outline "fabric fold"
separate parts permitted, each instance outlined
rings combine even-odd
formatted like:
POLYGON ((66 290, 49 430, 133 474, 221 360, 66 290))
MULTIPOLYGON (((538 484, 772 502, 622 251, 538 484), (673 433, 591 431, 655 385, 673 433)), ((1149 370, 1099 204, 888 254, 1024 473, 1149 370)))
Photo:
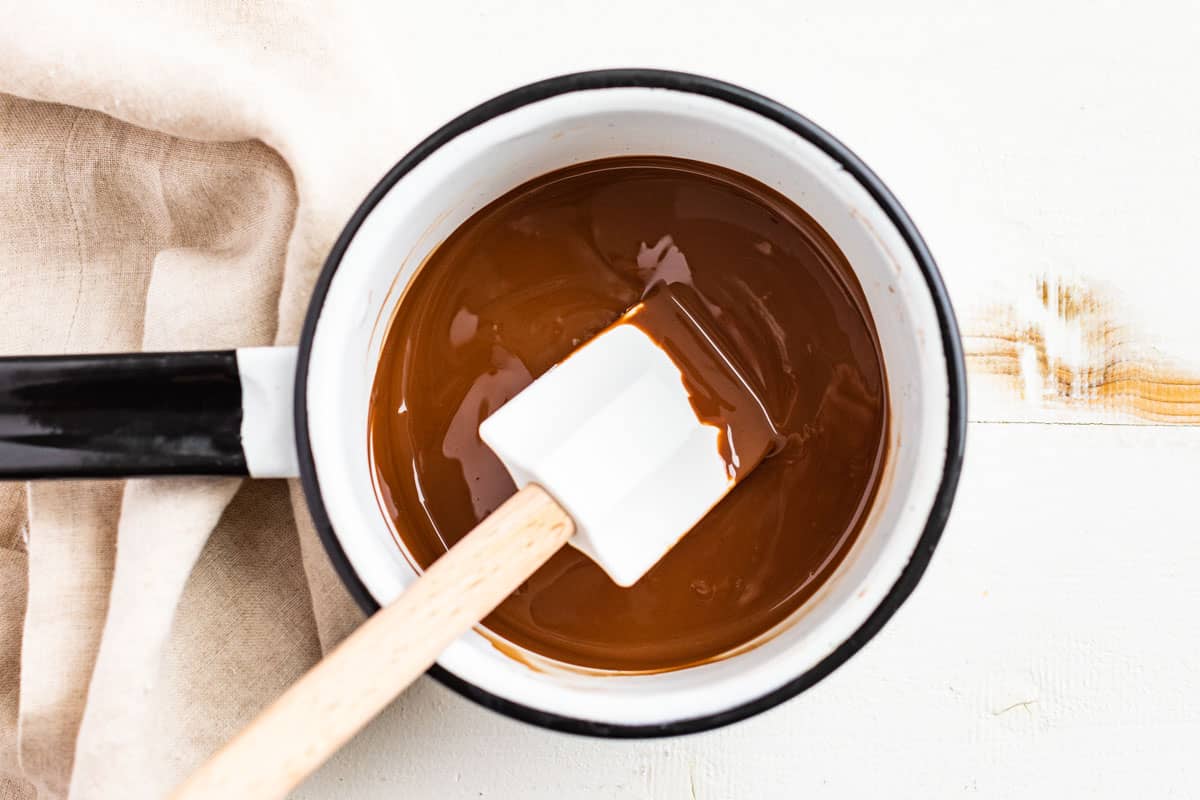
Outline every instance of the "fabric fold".
MULTIPOLYGON (((178 478, 0 484, 0 798, 54 798, 158 798, 361 620, 316 539, 299 490, 282 481, 178 478)), ((144 124, 153 120, 165 133, 137 126, 93 110, 0 94, 0 355, 227 348, 294 342, 321 255, 341 221, 300 202, 293 171, 277 151, 259 141, 261 107, 220 107, 230 87, 203 89, 203 76, 188 77, 188 86, 142 74, 106 81, 103 70, 85 76, 77 63, 54 78, 31 68, 24 46, 0 49, 0 88, 107 109, 122 107, 144 124), (230 142, 181 138, 178 133, 230 142)))

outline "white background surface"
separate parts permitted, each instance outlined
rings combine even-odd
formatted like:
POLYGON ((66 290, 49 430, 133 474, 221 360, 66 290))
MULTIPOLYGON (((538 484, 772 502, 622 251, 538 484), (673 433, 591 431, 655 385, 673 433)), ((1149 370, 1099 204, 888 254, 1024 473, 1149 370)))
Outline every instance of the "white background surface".
MULTIPOLYGON (((301 798, 712 798, 1028 796, 1189 797, 1200 795, 1196 742, 1200 741, 1200 539, 1195 497, 1200 484, 1200 425, 1152 425, 1113 408, 1058 405, 973 374, 967 463, 953 516, 922 585, 879 636, 825 682, 771 712, 721 731, 673 740, 614 742, 549 733, 487 712, 425 678, 296 794, 301 798)), ((396 155, 465 108, 523 82, 581 68, 652 65, 703 72, 754 88, 806 114, 847 143, 888 183, 920 227, 943 271, 965 330, 984 325, 988 305, 1019 302, 1044 275, 1103 288, 1155 358, 1196 373, 1200 363, 1200 262, 1195 241, 1200 205, 1200 7, 1194 3, 1102 3, 1006 4, 1002 9, 962 2, 840 3, 835 13, 793 2, 639 2, 576 4, 508 3, 484 9, 443 2, 390 10, 369 28, 390 41, 391 60, 378 79, 397 81, 396 102, 411 111, 410 139, 396 142, 396 155)))

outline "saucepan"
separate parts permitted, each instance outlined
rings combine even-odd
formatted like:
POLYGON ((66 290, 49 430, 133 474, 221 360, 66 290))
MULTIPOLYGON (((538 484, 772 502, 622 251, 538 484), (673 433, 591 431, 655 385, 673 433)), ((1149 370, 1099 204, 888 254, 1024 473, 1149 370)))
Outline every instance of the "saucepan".
POLYGON ((318 278, 298 347, 0 359, 0 477, 17 479, 186 474, 300 478, 317 531, 348 591, 367 614, 396 597, 415 576, 376 500, 368 453, 368 406, 384 329, 423 259, 473 212, 531 178, 583 161, 630 154, 673 156, 707 162, 754 177, 790 198, 824 227, 852 264, 874 319, 887 373, 890 414, 888 457, 881 485, 854 549, 819 592, 762 642, 725 659, 659 674, 600 675, 532 668, 507 656, 480 633, 467 634, 446 650, 429 674, 460 693, 505 715, 549 728, 610 737, 661 736, 705 730, 756 714, 814 685, 868 643, 912 592, 929 562, 948 517, 962 463, 966 424, 966 388, 962 346, 949 299, 931 254, 908 215, 881 181, 841 143, 798 113, 757 94, 712 78, 637 68, 567 75, 528 85, 485 102, 442 127, 404 156, 369 193, 337 239, 318 278))

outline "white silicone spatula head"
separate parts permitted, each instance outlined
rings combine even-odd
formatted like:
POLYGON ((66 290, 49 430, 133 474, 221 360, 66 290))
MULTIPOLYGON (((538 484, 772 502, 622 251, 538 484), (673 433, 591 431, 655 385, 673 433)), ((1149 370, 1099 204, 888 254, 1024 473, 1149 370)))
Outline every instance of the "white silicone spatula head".
POLYGON ((575 521, 576 533, 569 542, 596 561, 618 585, 629 586, 636 582, 676 544, 769 450, 773 429, 753 392, 716 342, 710 325, 700 320, 702 310, 683 303, 676 291, 661 288, 513 398, 480 425, 480 437, 497 454, 519 488, 534 482, 547 490, 575 521), (697 411, 696 385, 711 388, 716 382, 728 390, 705 396, 718 420, 701 418, 697 411), (740 423, 733 430, 721 410, 740 423))

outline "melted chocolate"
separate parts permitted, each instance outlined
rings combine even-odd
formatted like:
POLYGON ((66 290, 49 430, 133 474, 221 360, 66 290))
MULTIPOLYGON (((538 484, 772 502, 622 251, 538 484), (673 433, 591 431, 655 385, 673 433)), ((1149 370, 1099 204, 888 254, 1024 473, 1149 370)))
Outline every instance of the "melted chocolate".
MULTIPOLYGON (((409 557, 425 568, 516 490, 500 462, 478 438, 478 424, 535 378, 644 298, 658 283, 672 284, 672 293, 705 310, 721 347, 748 381, 774 427, 771 454, 635 586, 622 590, 583 554, 565 547, 484 621, 492 633, 543 656, 586 667, 631 671, 671 669, 719 657, 769 630, 804 603, 841 562, 857 535, 876 491, 885 456, 887 397, 877 336, 851 269, 831 239, 812 219, 779 195, 745 176, 700 163, 667 158, 629 157, 582 164, 535 179, 492 203, 469 219, 430 256, 412 283, 387 332, 372 398, 370 444, 379 493, 409 557)), ((740 426, 728 406, 729 388, 687 380, 700 419, 726 428, 723 454, 737 472, 740 426)), ((681 350, 654 332, 678 363, 681 350)))

